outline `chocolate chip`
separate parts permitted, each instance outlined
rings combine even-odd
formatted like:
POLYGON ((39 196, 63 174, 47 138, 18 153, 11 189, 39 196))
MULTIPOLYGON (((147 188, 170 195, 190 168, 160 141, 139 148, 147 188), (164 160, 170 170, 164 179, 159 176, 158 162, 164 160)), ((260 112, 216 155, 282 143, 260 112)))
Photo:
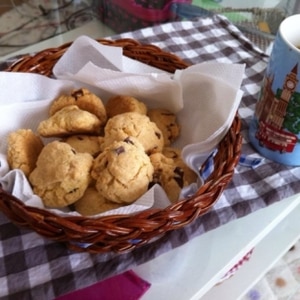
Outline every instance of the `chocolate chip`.
POLYGON ((84 90, 80 89, 75 91, 70 95, 76 99, 74 100, 76 100, 84 95, 83 91, 84 90))
POLYGON ((161 185, 160 178, 161 178, 161 174, 162 170, 159 170, 154 172, 152 181, 149 183, 148 188, 148 189, 152 188, 155 184, 157 184, 161 185))
POLYGON ((151 180, 155 183, 160 183, 161 179, 161 175, 162 171, 163 170, 159 169, 158 170, 154 172, 153 176, 153 180, 151 180))
POLYGON ((119 155, 124 152, 125 152, 125 148, 122 146, 119 147, 113 150, 118 154, 116 155, 119 155))
POLYGON ((175 181, 176 181, 179 186, 179 187, 183 188, 184 182, 183 178, 184 174, 184 172, 182 168, 178 167, 177 166, 174 170, 174 172, 175 176, 173 177, 175 181))
POLYGON ((161 138, 161 134, 159 132, 155 132, 155 134, 158 138, 159 140, 161 138))
POLYGON ((134 145, 133 141, 130 140, 130 137, 126 137, 124 140, 125 143, 126 141, 126 143, 134 145))
POLYGON ((179 157, 179 156, 175 151, 169 154, 170 158, 171 158, 175 159, 179 157))
POLYGON ((68 192, 69 194, 74 193, 80 188, 76 188, 72 189, 72 190, 68 192))
POLYGON ((171 128, 177 125, 175 123, 171 123, 167 125, 167 129, 171 131, 173 129, 171 128))

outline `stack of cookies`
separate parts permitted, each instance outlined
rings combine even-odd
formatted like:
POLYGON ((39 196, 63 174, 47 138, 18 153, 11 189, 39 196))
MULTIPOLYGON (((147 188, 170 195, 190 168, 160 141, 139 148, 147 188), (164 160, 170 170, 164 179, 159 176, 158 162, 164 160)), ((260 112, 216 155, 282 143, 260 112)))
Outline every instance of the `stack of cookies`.
POLYGON ((150 188, 155 184, 159 184, 165 191, 171 202, 178 201, 181 189, 197 180, 197 175, 187 167, 181 158, 180 150, 172 147, 172 143, 179 137, 180 127, 174 114, 165 108, 148 109, 144 103, 133 97, 125 95, 117 95, 107 100, 106 104, 96 95, 85 88, 73 91, 68 95, 62 95, 52 101, 49 111, 49 118, 40 122, 36 133, 29 129, 20 129, 9 134, 8 139, 7 159, 11 169, 20 168, 27 177, 34 191, 42 200, 45 206, 49 208, 58 208, 69 207, 86 216, 94 215, 132 203, 142 196, 150 188))

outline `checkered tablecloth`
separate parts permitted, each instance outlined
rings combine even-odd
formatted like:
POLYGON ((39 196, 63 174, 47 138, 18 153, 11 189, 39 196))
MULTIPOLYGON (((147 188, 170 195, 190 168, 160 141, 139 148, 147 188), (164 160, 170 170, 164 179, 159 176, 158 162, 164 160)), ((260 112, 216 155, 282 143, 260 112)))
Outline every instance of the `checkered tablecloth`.
MULTIPOLYGON (((212 210, 184 228, 167 234, 162 238, 150 244, 137 249, 129 253, 119 255, 112 253, 93 255, 85 253, 72 253, 63 244, 50 241, 40 237, 34 232, 19 228, 10 223, 4 215, 0 212, 0 299, 52 299, 64 293, 84 287, 134 267, 187 242, 193 238, 230 221, 244 216, 257 210, 268 206, 289 196, 300 192, 300 168, 291 168, 265 160, 254 168, 242 164, 238 165, 232 181, 212 210)), ((244 95, 239 111, 242 121, 242 131, 244 138, 242 151, 246 158, 259 157, 248 142, 247 129, 252 115, 263 74, 269 57, 248 40, 231 24, 224 17, 216 16, 212 19, 206 19, 171 23, 111 37, 115 39, 129 37, 144 43, 152 43, 169 52, 175 53, 186 61, 193 64, 205 61, 216 61, 228 63, 242 63, 246 64, 245 76, 242 85, 244 95)))

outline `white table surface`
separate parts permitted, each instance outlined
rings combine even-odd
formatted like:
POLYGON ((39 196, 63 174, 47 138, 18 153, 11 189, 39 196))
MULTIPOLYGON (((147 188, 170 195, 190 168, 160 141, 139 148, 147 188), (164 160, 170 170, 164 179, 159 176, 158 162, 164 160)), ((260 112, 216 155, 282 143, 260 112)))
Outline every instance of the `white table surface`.
MULTIPOLYGON (((295 209, 299 210, 300 196, 297 195, 267 207, 240 219, 228 223, 218 228, 193 239, 188 243, 168 252, 153 260, 137 267, 134 270, 138 275, 152 283, 150 290, 144 295, 143 300, 164 299, 180 300, 185 299, 196 300, 200 299, 211 300, 221 299, 224 300, 234 300, 233 295, 244 294, 244 286, 250 289, 252 282, 247 279, 234 287, 235 291, 227 289, 225 285, 226 281, 216 287, 216 290, 211 290, 220 280, 226 272, 247 254, 250 250, 254 248, 253 257, 255 253, 255 247, 266 238, 275 230, 279 230, 282 222, 288 219, 290 215, 295 209)), ((289 240, 285 240, 285 232, 278 234, 276 241, 287 250, 290 245, 300 235, 300 231, 296 228, 289 240)), ((265 245, 268 257, 271 262, 275 261, 278 257, 278 251, 274 248, 268 249, 268 244, 265 245)), ((261 270, 253 272, 258 277, 268 270, 269 261, 261 261, 260 266, 261 270)), ((249 278, 251 279, 251 272, 246 270, 249 278)), ((247 263, 245 263, 245 270, 247 267, 247 263)))

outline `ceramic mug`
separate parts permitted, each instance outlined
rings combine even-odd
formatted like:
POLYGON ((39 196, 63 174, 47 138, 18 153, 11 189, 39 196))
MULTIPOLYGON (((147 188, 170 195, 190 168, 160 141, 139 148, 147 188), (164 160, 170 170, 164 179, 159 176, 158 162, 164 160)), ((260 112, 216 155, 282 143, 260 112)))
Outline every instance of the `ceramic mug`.
POLYGON ((279 27, 264 77, 258 101, 255 109, 254 116, 250 124, 249 133, 250 142, 260 154, 267 158, 282 164, 293 166, 300 166, 300 13, 286 18, 282 22, 279 27))

